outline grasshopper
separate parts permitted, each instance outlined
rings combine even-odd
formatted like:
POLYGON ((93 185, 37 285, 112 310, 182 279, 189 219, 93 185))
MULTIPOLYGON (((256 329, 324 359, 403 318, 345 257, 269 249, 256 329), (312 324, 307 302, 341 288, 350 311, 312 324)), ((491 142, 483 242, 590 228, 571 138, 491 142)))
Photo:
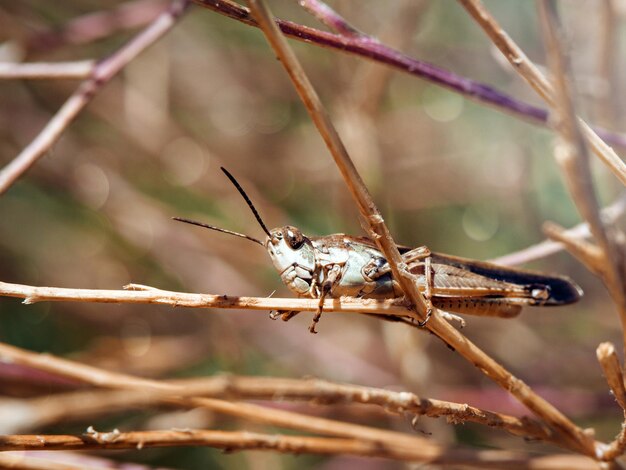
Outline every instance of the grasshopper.
MULTIPOLYGON (((267 251, 284 284, 299 297, 319 298, 318 309, 309 328, 310 333, 316 333, 316 326, 322 314, 325 297, 337 298, 344 296, 384 299, 402 297, 402 293, 383 254, 371 239, 342 234, 335 234, 319 237, 307 237, 298 228, 289 225, 269 230, 240 184, 226 169, 221 168, 244 199, 267 237, 264 242, 250 236, 184 218, 174 217, 176 220, 244 238, 263 246, 267 251)), ((431 252, 426 246, 413 248, 398 246, 404 262, 430 307, 425 320, 418 325, 423 327, 430 317, 432 306, 447 312, 488 316, 511 317, 518 315, 523 306, 556 306, 576 302, 583 294, 579 286, 567 277, 504 267, 489 263, 431 252)), ((285 321, 299 312, 273 312, 272 319, 279 313, 285 321)))

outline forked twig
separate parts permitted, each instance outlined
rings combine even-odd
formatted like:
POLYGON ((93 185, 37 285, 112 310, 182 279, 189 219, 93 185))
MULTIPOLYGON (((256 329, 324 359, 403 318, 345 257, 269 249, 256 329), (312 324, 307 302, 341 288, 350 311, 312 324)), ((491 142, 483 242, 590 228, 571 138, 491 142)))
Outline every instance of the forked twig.
MULTIPOLYGON (((480 0, 457 0, 461 4, 481 27, 515 69, 529 84, 550 106, 554 106, 556 97, 554 87, 522 50, 507 34, 485 7, 480 0)), ((622 183, 626 185, 626 165, 614 151, 581 119, 577 118, 583 134, 594 153, 604 162, 611 171, 622 183)))
MULTIPOLYGON (((520 265, 535 260, 540 259, 565 249, 565 242, 555 241, 548 239, 524 249, 489 260, 492 263, 510 266, 520 265)), ((586 239, 591 235, 588 224, 584 222, 574 227, 563 231, 557 228, 555 224, 550 228, 544 227, 544 232, 548 230, 551 234, 549 238, 553 238, 557 236, 573 242, 586 239)), ((626 209, 626 195, 622 195, 618 200, 601 210, 601 217, 604 222, 611 225, 623 214, 626 209)))
MULTIPOLYGON (((562 168, 572 198, 583 219, 588 223, 598 248, 597 250, 587 250, 591 256, 589 263, 594 265, 607 287, 618 307, 622 326, 624 347, 626 347, 626 301, 619 263, 621 259, 616 250, 614 242, 610 239, 604 226, 593 184, 589 162, 589 156, 583 133, 580 127, 580 120, 576 117, 570 84, 568 80, 569 70, 567 59, 562 50, 561 32, 555 2, 548 0, 541 0, 538 5, 548 54, 548 59, 554 82, 550 92, 555 114, 555 126, 561 137, 555 148, 555 156, 562 168)), ((585 251, 579 251, 579 256, 583 256, 585 251)), ((585 246, 583 242, 578 246, 585 246)))

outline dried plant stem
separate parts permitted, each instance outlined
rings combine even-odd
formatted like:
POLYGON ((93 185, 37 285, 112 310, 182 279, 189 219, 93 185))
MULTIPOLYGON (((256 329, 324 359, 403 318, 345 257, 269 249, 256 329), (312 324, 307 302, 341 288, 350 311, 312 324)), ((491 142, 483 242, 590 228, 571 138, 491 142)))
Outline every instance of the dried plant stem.
MULTIPOLYGON (((112 432, 105 433, 93 431, 82 435, 60 435, 6 436, 12 445, 25 447, 36 444, 37 439, 49 449, 65 450, 73 447, 77 450, 100 449, 140 449, 146 447, 162 447, 187 445, 208 446, 218 448, 228 452, 246 450, 272 450, 277 452, 298 454, 308 452, 323 455, 333 455, 344 453, 369 457, 385 457, 406 461, 420 461, 420 449, 398 450, 392 448, 376 449, 376 443, 362 442, 346 439, 312 438, 302 438, 295 436, 271 435, 241 431, 237 432, 186 430, 147 431, 130 433, 112 432), (101 445, 98 440, 109 440, 101 445), (232 441, 235 445, 229 446, 232 441)), ((529 457, 519 453, 504 451, 452 452, 430 460, 435 466, 447 466, 446 468, 464 468, 526 470, 530 468, 534 470, 591 470, 600 468, 590 459, 576 455, 562 454, 534 457, 529 457)), ((85 469, 85 467, 48 460, 26 457, 16 452, 5 452, 0 455, 0 468, 14 468, 24 470, 70 470, 85 469)))
MULTIPOLYGON (((473 99, 520 118, 544 126, 548 126, 548 114, 546 110, 520 101, 496 90, 488 85, 463 77, 429 63, 412 58, 379 42, 370 36, 352 37, 329 33, 285 20, 276 20, 283 33, 290 38, 360 56, 387 65, 458 93, 469 99, 473 99)), ((192 0, 197 4, 250 26, 259 27, 247 8, 231 0, 192 0)), ((607 141, 626 149, 626 136, 609 132, 603 129, 597 129, 598 133, 607 141)))
POLYGON ((88 78, 92 73, 96 62, 92 60, 85 60, 83 61, 48 63, 12 63, 0 62, 0 79, 81 79, 88 78))
POLYGON ((542 228, 545 234, 550 238, 564 245, 566 249, 592 272, 600 277, 604 269, 603 263, 604 261, 604 256, 600 249, 594 244, 587 241, 581 238, 571 237, 564 228, 557 224, 552 222, 545 222, 542 228))
MULTIPOLYGON (((501 27, 479 0, 457 0, 461 4, 482 28, 496 46, 504 55, 514 68, 531 86, 551 107, 555 106, 555 90, 548 80, 501 27)), ((622 183, 626 185, 626 165, 614 151, 581 119, 577 117, 582 133, 593 151, 607 166, 611 171, 622 183)))
POLYGON ((322 1, 318 0, 299 0, 299 4, 331 29, 344 36, 365 37, 366 35, 353 26, 333 9, 322 1))
MULTIPOLYGON (((548 53, 548 62, 554 78, 554 95, 555 125, 561 137, 555 148, 556 157, 562 168, 573 200, 582 216, 588 223, 598 246, 581 241, 573 244, 579 257, 588 258, 586 262, 598 272, 605 283, 618 307, 622 324, 623 344, 626 349, 626 301, 617 252, 604 227, 593 185, 587 149, 574 108, 570 83, 567 79, 569 72, 568 60, 563 51, 562 42, 563 33, 560 27, 556 4, 554 0, 540 0, 538 4, 543 34, 548 53)), ((625 414, 626 396, 623 374, 612 344, 606 343, 599 345, 597 355, 609 385, 622 409, 625 414)), ((623 453, 626 448, 626 420, 618 436, 608 447, 598 446, 598 458, 607 461, 613 460, 623 453)))
POLYGON ((352 439, 299 436, 289 436, 277 434, 265 434, 242 431, 224 431, 190 430, 176 430, 125 432, 88 432, 82 435, 5 435, 0 438, 0 450, 77 450, 100 449, 138 449, 154 447, 189 446, 207 446, 230 451, 253 450, 269 450, 283 453, 348 454, 375 457, 384 457, 402 460, 429 461, 434 460, 437 456, 418 446, 412 449, 400 447, 390 443, 370 442, 352 439))
MULTIPOLYGON (((322 104, 285 39, 279 30, 264 2, 257 0, 249 1, 253 14, 266 36, 274 51, 285 67, 320 134, 326 143, 376 242, 384 254, 395 278, 399 283, 406 297, 419 311, 417 318, 422 319, 426 318, 426 304, 411 276, 402 267, 402 259, 380 213, 374 203, 325 111, 322 104)), ((530 387, 514 376, 446 322, 436 312, 426 327, 448 345, 524 404, 573 446, 586 455, 595 456, 595 446, 593 440, 552 405, 535 393, 530 387)))
MULTIPOLYGON (((565 247, 564 243, 551 240, 545 240, 537 244, 524 249, 489 260, 492 263, 510 266, 520 265, 535 260, 540 259, 563 250, 565 247)), ((619 199, 609 206, 605 207, 601 212, 601 217, 604 222, 611 225, 623 214, 626 209, 626 194, 619 198, 619 199)), ((583 240, 591 235, 588 223, 584 222, 574 227, 563 231, 561 235, 569 240, 583 240)), ((556 232, 561 232, 557 228, 556 232)))
MULTIPOLYGON (((347 384, 340 384, 318 379, 293 379, 221 375, 212 377, 169 381, 164 383, 176 388, 175 397, 206 397, 235 400, 247 399, 289 401, 304 401, 319 405, 342 404, 361 404, 380 407, 388 412, 426 416, 433 418, 445 417, 450 423, 458 424, 472 422, 503 430, 526 439, 551 441, 550 433, 540 423, 528 418, 519 418, 476 408, 468 405, 433 399, 421 398, 415 394, 347 384)), ((173 390, 152 390, 138 389, 120 391, 112 390, 72 392, 28 400, 0 402, 0 414, 5 409, 8 413, 18 403, 23 412, 9 422, 0 423, 0 432, 14 434, 17 430, 38 428, 64 420, 85 418, 145 406, 152 406, 164 403, 171 405, 171 399, 174 395, 173 390)))
POLYGON ((601 456, 602 460, 611 461, 624 454, 626 447, 626 389, 624 383, 624 378, 622 369, 613 344, 607 342, 599 345, 597 349, 597 357, 609 386, 624 415, 624 420, 620 431, 615 439, 607 446, 601 448, 601 456))
POLYGON ((109 371, 52 356, 33 353, 15 347, 0 343, 0 361, 33 368, 86 384, 112 389, 137 390, 152 392, 163 392, 171 394, 174 398, 162 399, 166 403, 189 408, 204 407, 214 411, 235 416, 256 422, 303 431, 335 436, 375 441, 409 449, 419 447, 423 452, 423 456, 427 455, 431 458, 442 453, 442 447, 426 439, 397 432, 384 430, 281 410, 268 408, 250 403, 232 402, 213 398, 183 397, 178 393, 184 391, 184 385, 146 379, 109 371))
MULTIPOLYGON (((185 293, 162 290, 147 286, 129 285, 130 290, 109 290, 39 287, 0 282, 0 296, 23 298, 25 305, 43 301, 68 301, 110 303, 133 303, 170 305, 174 307, 203 308, 242 309, 265 311, 276 310, 317 311, 319 303, 318 299, 291 298, 244 297, 221 295, 185 293)), ((346 298, 325 300, 324 311, 333 312, 379 314, 385 315, 408 316, 410 312, 399 299, 391 300, 346 298)))
POLYGON ((600 213, 599 205, 593 185, 587 147, 576 116, 569 82, 567 78, 569 70, 567 59, 562 50, 561 31, 554 1, 541 0, 538 4, 548 55, 548 60, 554 79, 553 104, 556 118, 555 125, 561 137, 561 141, 556 146, 555 155, 563 170, 570 193, 582 217, 588 224, 599 249, 599 260, 597 255, 593 258, 602 278, 618 307, 622 326, 624 347, 626 348, 626 302, 620 268, 617 263, 620 259, 616 254, 616 250, 605 229, 600 213))
POLYGON ((619 42, 617 38, 618 26, 618 21, 615 9, 614 0, 601 0, 598 8, 601 18, 599 32, 598 70, 597 75, 598 79, 602 81, 601 92, 597 104, 597 115, 600 119, 603 125, 611 127, 615 125, 617 116, 617 111, 616 102, 614 98, 619 92, 617 82, 617 70, 619 42))
POLYGON ((18 178, 24 173, 54 145, 68 126, 99 90, 124 67, 139 54, 170 30, 189 5, 188 0, 174 0, 166 10, 153 22, 145 29, 111 56, 100 62, 94 67, 90 78, 82 83, 30 144, 14 159, 0 171, 0 195, 7 191, 18 178))
POLYGON ((613 344, 609 342, 606 342, 599 345, 596 352, 598 360, 602 368, 610 388, 615 398, 622 410, 626 410, 626 391, 622 369, 613 344))

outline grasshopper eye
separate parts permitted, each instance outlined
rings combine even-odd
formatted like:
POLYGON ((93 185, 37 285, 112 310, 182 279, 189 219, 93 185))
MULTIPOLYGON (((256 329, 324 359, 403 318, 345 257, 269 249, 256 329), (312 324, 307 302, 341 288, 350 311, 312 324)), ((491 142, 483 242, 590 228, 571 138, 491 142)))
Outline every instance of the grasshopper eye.
POLYGON ((284 237, 291 249, 296 250, 300 248, 303 244, 305 239, 301 232, 295 227, 288 226, 283 229, 284 237))

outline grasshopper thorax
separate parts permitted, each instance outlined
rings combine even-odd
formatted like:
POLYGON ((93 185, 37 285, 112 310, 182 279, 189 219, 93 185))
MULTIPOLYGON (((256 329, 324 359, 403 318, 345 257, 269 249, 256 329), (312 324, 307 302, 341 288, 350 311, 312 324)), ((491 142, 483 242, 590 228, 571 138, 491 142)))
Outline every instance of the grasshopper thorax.
POLYGON ((277 228, 271 230, 264 244, 269 254, 276 269, 281 273, 290 268, 296 266, 310 272, 314 271, 315 267, 315 255, 314 248, 310 239, 303 234, 298 228, 291 226, 285 226, 277 228))

